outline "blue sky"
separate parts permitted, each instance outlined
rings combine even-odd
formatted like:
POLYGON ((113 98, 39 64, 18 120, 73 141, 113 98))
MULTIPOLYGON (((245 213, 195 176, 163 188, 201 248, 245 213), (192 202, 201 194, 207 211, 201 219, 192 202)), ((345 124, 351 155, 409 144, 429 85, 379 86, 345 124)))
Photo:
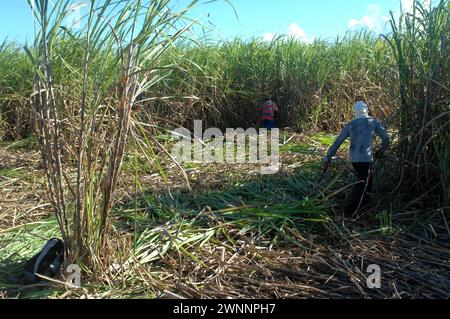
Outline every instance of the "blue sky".
MULTIPOLYGON (((238 14, 238 19, 232 7, 223 0, 199 6, 190 13, 192 17, 201 19, 207 26, 209 21, 214 24, 210 36, 220 39, 228 39, 236 37, 250 38, 259 37, 269 40, 276 34, 288 34, 306 42, 311 41, 315 38, 332 39, 339 35, 343 35, 347 30, 352 30, 364 27, 379 32, 384 30, 389 11, 399 12, 400 1, 408 11, 411 6, 412 0, 230 0, 238 14)), ((32 27, 32 17, 26 0, 0 0, 2 10, 0 12, 0 39, 7 37, 11 40, 22 41, 31 37, 32 27)), ((183 4, 190 0, 175 0, 172 2, 183 4)), ((88 0, 79 0, 84 3, 88 0)))

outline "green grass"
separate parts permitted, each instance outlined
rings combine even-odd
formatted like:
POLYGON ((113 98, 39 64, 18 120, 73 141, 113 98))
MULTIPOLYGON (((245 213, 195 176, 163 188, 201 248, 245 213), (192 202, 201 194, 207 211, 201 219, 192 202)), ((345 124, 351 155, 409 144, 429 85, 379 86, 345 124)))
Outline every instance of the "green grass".
POLYGON ((380 223, 380 229, 382 234, 385 235, 392 235, 394 231, 393 228, 392 216, 392 212, 384 211, 383 211, 379 213, 378 216, 380 223))
POLYGON ((293 176, 280 176, 243 180, 230 185, 219 191, 208 191, 192 193, 176 193, 156 195, 145 194, 139 198, 138 207, 144 208, 145 213, 130 214, 136 204, 130 203, 126 213, 121 213, 122 217, 137 219, 142 222, 146 220, 162 222, 177 219, 181 217, 192 219, 205 209, 213 211, 216 216, 226 222, 238 223, 248 229, 257 229, 260 234, 269 232, 275 233, 280 224, 287 223, 301 227, 313 227, 314 222, 324 222, 328 221, 327 212, 330 204, 317 198, 320 194, 311 194, 312 180, 317 179, 320 165, 309 165, 293 176))
POLYGON ((295 234, 306 232, 320 233, 324 224, 332 221, 328 214, 330 204, 315 197, 308 198, 304 196, 309 192, 309 181, 300 173, 296 176, 276 177, 242 181, 228 187, 222 191, 208 191, 191 193, 151 194, 144 194, 139 198, 138 211, 134 210, 135 202, 115 212, 120 217, 117 225, 118 229, 127 229, 135 234, 133 242, 133 254, 139 264, 156 265, 170 257, 178 259, 180 255, 194 262, 200 267, 210 270, 200 254, 204 249, 209 250, 221 245, 232 252, 241 240, 251 240, 254 244, 266 247, 273 245, 280 247, 304 247, 295 234))
POLYGON ((4 177, 12 179, 19 178, 26 178, 28 177, 28 173, 24 170, 23 169, 9 168, 2 168, 4 169, 0 169, 0 177, 4 177))
POLYGON ((24 139, 18 140, 11 142, 3 142, 4 147, 5 145, 7 150, 25 150, 36 149, 38 145, 38 142, 34 136, 31 136, 24 139))
POLYGON ((198 169, 202 167, 202 164, 198 163, 190 162, 186 162, 188 163, 185 163, 181 166, 185 169, 198 169))
POLYGON ((323 133, 317 133, 313 138, 316 142, 320 143, 322 146, 329 147, 333 144, 337 136, 335 135, 323 133))
POLYGON ((145 157, 137 155, 138 154, 130 154, 125 156, 123 161, 122 168, 124 172, 129 173, 133 173, 137 172, 140 174, 144 174, 153 172, 154 168, 145 157))
POLYGON ((296 143, 287 143, 289 144, 282 145, 280 148, 280 152, 289 152, 297 154, 308 155, 316 155, 321 154, 315 148, 310 145, 305 144, 301 143, 300 144, 296 143))

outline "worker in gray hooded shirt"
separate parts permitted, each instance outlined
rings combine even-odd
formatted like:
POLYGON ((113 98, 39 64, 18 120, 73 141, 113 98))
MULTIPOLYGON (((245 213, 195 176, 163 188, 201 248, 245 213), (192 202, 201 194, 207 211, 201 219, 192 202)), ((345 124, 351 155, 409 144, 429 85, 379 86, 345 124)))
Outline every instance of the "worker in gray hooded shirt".
POLYGON ((382 145, 379 152, 382 153, 389 147, 390 141, 388 133, 378 120, 369 116, 369 112, 368 105, 362 101, 357 101, 354 107, 355 115, 355 119, 346 125, 334 143, 330 148, 324 160, 326 166, 330 163, 332 158, 336 153, 339 148, 346 139, 350 137, 350 159, 357 174, 358 182, 355 186, 350 204, 346 207, 345 212, 348 215, 355 215, 361 207, 367 203, 367 194, 372 192, 372 186, 373 182, 372 175, 372 169, 374 158, 373 145, 375 134, 381 137, 382 145))

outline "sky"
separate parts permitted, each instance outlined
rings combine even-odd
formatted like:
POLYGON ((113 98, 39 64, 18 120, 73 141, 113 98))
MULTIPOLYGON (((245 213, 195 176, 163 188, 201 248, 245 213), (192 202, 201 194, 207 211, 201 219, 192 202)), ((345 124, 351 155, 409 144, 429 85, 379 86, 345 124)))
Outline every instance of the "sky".
MULTIPOLYGON (((233 4, 231 5, 225 0, 212 1, 202 0, 205 4, 200 5, 190 12, 191 17, 197 19, 210 28, 209 37, 216 39, 229 39, 240 37, 245 39, 254 38, 260 38, 269 41, 276 35, 288 35, 296 38, 304 42, 310 42, 317 38, 332 40, 338 35, 343 36, 346 31, 366 28, 379 33, 387 30, 387 22, 390 9, 398 16, 401 2, 405 10, 410 10, 413 0, 228 0, 233 4)), ((26 0, 0 0, 0 42, 7 38, 13 41, 23 42, 32 37, 32 18, 30 9, 26 0)), ((190 0, 172 0, 175 6, 187 4, 190 0)), ((88 3, 88 0, 79 0, 74 2, 88 3)))

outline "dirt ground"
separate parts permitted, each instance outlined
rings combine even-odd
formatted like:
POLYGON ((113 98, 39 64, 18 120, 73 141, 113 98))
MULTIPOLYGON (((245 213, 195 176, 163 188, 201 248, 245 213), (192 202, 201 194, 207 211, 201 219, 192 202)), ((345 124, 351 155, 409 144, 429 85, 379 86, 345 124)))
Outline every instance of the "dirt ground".
POLYGON ((0 146, 0 230, 2 230, 47 218, 51 215, 51 205, 47 199, 44 173, 40 167, 40 156, 38 151, 34 150, 18 150, 10 149, 5 146, 0 146))

